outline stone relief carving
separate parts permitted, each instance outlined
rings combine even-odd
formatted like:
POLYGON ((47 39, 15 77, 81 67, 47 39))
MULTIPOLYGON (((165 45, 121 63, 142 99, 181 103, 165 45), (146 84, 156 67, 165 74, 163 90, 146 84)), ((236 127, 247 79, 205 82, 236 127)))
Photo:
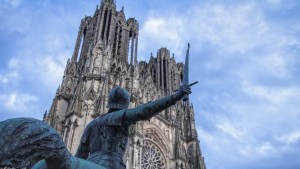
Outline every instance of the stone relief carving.
POLYGON ((66 92, 69 94, 71 92, 72 84, 72 78, 69 78, 66 85, 66 92))
POLYGON ((105 58, 106 52, 105 53, 104 48, 102 42, 103 41, 98 41, 98 42, 95 46, 92 53, 93 53, 93 55, 95 59, 94 58, 93 69, 93 74, 98 74, 100 73, 101 63, 102 65, 101 61, 102 63, 102 58, 105 58))
POLYGON ((83 112, 86 112, 88 116, 89 115, 92 115, 94 111, 95 106, 94 105, 94 101, 90 99, 84 101, 83 112))

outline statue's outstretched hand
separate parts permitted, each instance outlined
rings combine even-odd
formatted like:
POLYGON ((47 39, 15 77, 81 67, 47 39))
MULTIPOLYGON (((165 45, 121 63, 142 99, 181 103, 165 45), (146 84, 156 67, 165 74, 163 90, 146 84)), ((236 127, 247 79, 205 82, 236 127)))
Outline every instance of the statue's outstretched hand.
POLYGON ((191 89, 190 85, 184 85, 180 86, 180 87, 178 91, 177 91, 181 97, 182 97, 187 94, 191 94, 192 92, 191 93, 191 89))
POLYGON ((177 99, 179 100, 188 95, 192 93, 191 89, 191 85, 192 87, 193 85, 198 83, 198 81, 195 82, 190 84, 185 84, 181 85, 179 89, 175 91, 176 93, 174 94, 177 99))
POLYGON ((176 90, 175 97, 179 99, 179 100, 183 98, 184 96, 192 93, 191 90, 191 86, 199 82, 197 81, 191 84, 185 84, 180 86, 180 87, 177 91, 176 90))

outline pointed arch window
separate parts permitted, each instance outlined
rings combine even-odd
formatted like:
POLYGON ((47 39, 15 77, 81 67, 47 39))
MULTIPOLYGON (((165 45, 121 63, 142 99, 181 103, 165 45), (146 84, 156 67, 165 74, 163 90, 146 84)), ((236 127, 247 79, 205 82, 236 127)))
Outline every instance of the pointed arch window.
POLYGON ((87 27, 85 27, 81 35, 79 47, 78 53, 79 55, 77 58, 77 63, 79 61, 82 53, 83 44, 86 36, 87 27))

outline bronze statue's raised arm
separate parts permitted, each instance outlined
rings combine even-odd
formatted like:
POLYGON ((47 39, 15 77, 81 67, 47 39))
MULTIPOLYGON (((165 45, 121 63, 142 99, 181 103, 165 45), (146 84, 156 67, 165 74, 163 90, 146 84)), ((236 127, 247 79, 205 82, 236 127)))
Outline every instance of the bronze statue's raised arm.
POLYGON ((185 94, 189 94, 191 93, 190 89, 190 85, 182 85, 177 92, 169 96, 150 102, 139 106, 135 108, 126 110, 124 120, 125 120, 125 124, 129 124, 137 122, 137 121, 150 119, 152 117, 156 115, 163 110, 173 105, 178 101, 182 99, 182 98, 185 94))
POLYGON ((75 157, 78 157, 83 159, 87 159, 89 155, 90 151, 90 139, 89 137, 93 129, 97 124, 98 123, 94 120, 90 122, 85 129, 83 134, 82 135, 81 139, 80 144, 75 155, 75 157))

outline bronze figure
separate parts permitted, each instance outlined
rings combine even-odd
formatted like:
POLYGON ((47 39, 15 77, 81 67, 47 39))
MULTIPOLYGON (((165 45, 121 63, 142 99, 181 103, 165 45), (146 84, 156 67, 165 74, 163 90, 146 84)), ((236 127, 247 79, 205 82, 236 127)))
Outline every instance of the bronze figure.
POLYGON ((126 149, 128 137, 128 130, 130 125, 138 121, 143 120, 147 120, 156 115, 163 110, 175 104, 175 103, 183 98, 183 96, 187 95, 191 93, 190 85, 182 85, 176 93, 158 100, 141 105, 136 108, 131 109, 127 109, 129 102, 129 95, 126 90, 119 87, 112 89, 109 95, 109 100, 108 105, 109 111, 105 114, 98 117, 88 124, 82 136, 80 145, 75 156, 95 163, 105 167, 109 169, 125 169, 126 167, 122 159, 126 149))

